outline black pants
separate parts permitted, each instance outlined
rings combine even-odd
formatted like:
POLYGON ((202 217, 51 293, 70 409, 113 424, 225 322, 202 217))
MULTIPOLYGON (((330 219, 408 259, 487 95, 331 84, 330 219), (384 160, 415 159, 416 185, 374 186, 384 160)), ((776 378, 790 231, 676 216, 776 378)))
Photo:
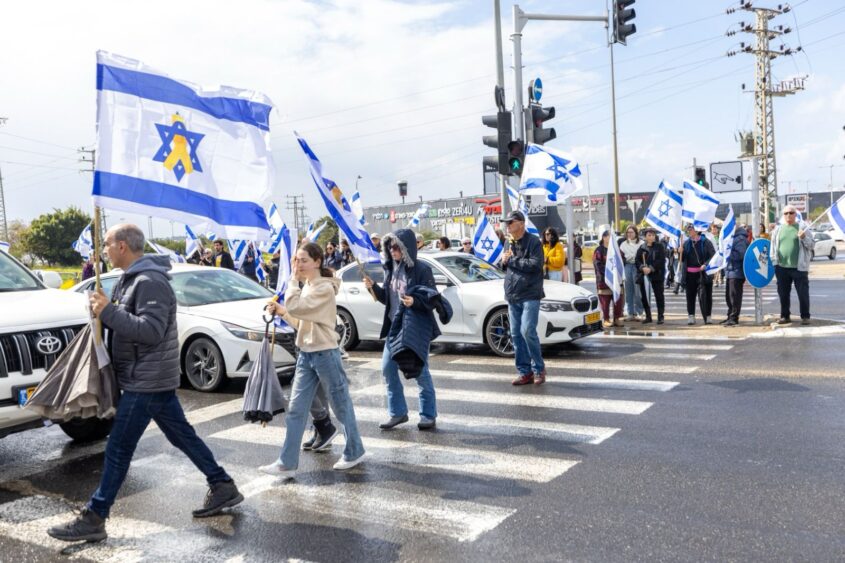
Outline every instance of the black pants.
POLYGON ((658 317, 663 319, 665 306, 663 279, 663 272, 659 272, 654 277, 648 276, 644 276, 638 281, 643 309, 646 315, 646 318, 651 319, 651 310, 646 289, 646 283, 650 283, 655 300, 657 305, 658 317))
POLYGON ((702 316, 708 319, 711 315, 712 309, 712 297, 713 285, 712 280, 703 280, 707 276, 702 272, 686 272, 686 298, 688 315, 695 315, 695 303, 696 297, 698 297, 702 316))
POLYGON ((743 287, 745 282, 744 278, 735 279, 731 278, 726 280, 726 289, 725 293, 728 312, 727 313, 727 318, 737 322, 741 313, 743 294, 743 287))
POLYGON ((799 301, 799 306, 801 319, 810 319, 809 289, 808 272, 799 271, 795 268, 785 268, 778 265, 774 267, 777 280, 777 287, 781 310, 780 318, 789 319, 790 315, 791 287, 794 282, 799 301))

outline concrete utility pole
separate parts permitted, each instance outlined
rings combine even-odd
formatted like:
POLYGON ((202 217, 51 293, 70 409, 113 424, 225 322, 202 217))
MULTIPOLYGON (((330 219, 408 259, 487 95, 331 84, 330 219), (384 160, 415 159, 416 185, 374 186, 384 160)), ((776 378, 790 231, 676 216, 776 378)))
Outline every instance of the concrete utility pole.
POLYGON ((833 176, 833 168, 839 168, 845 166, 845 165, 841 165, 829 164, 831 165, 817 167, 820 168, 828 168, 830 172, 830 181, 829 185, 830 201, 829 205, 832 206, 834 202, 834 198, 833 195, 834 191, 833 176))
MULTIPOLYGON (((93 230, 96 230, 97 234, 100 238, 100 241, 104 240, 107 228, 106 223, 106 214, 104 209, 96 207, 95 206, 94 221, 95 226, 93 230)), ((95 149, 85 149, 84 147, 80 147, 77 152, 81 154, 80 163, 90 164, 90 167, 84 167, 81 172, 88 172, 95 173, 95 163, 96 153, 95 149)))
MULTIPOLYGON (((3 240, 9 242, 8 225, 7 221, 5 200, 2 177, 2 171, 0 171, 0 233, 3 236, 3 240)), ((4 125, 8 118, 0 117, 0 125, 4 125)))
MULTIPOLYGON (((504 93, 504 74, 503 57, 502 40, 501 19, 500 0, 493 0, 494 17, 496 69, 497 75, 497 87, 504 93)), ((510 212, 510 203, 507 188, 507 178, 503 175, 497 173, 497 177, 499 185, 499 191, 501 199, 501 205, 502 219, 504 220, 510 212)))

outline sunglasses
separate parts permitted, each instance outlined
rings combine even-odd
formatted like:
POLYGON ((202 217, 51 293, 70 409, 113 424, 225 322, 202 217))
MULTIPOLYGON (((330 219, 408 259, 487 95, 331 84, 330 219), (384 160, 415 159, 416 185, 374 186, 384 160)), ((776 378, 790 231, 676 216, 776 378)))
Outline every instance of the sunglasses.
POLYGON ((471 245, 471 242, 466 242, 462 243, 464 246, 468 246, 471 245))
POLYGON ((401 251, 401 247, 398 245, 393 245, 390 247, 391 251, 401 251))
POLYGON ((788 211, 783 213, 785 214, 783 215, 794 215, 797 213, 793 211, 788 211))

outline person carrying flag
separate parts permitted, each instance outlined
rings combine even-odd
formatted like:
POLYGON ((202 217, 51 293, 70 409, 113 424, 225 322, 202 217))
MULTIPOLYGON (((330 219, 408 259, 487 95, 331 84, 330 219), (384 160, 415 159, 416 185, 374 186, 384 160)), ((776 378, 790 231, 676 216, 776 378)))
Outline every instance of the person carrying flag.
POLYGON ((811 253, 814 247, 814 240, 811 232, 798 222, 796 208, 790 204, 783 208, 784 222, 776 227, 772 233, 770 251, 770 259, 775 268, 775 273, 780 304, 780 317, 776 323, 781 325, 790 323, 791 288, 794 283, 797 295, 798 295, 801 325, 810 325, 810 303, 808 274, 811 253))
POLYGON ((706 272, 707 265, 716 252, 711 242, 698 231, 691 222, 687 227, 688 238, 684 243, 681 260, 682 274, 684 278, 688 318, 688 325, 695 325, 695 301, 697 296, 704 324, 712 324, 711 320, 713 280, 706 272))
POLYGON ((645 317, 641 323, 647 324, 652 322, 651 309, 645 284, 650 284, 656 302, 658 315, 657 324, 664 324, 664 290, 663 283, 665 275, 666 259, 666 250, 662 243, 657 240, 656 231, 652 228, 648 228, 645 234, 645 243, 638 248, 636 255, 636 265, 638 272, 637 281, 645 317))
POLYGON ((612 243, 611 238, 611 232, 607 230, 602 233, 600 242, 594 252, 593 261, 596 278, 596 286, 603 317, 603 325, 605 329, 614 326, 620 327, 624 326, 622 318, 623 310, 623 300, 621 294, 617 299, 613 300, 613 291, 606 281, 606 271, 609 247, 612 243), (611 319, 610 305, 613 301, 613 314, 611 319))

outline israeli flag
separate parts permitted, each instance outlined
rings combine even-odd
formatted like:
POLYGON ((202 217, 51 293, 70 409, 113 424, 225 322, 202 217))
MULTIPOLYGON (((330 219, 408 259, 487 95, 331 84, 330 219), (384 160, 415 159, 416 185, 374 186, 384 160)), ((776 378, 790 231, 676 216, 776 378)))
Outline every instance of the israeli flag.
POLYGON ((697 230, 704 230, 716 219, 716 211, 721 201, 710 190, 689 181, 683 181, 683 203, 682 218, 684 222, 692 223, 697 230))
POLYGON ((510 204, 512 210, 517 210, 523 213, 526 220, 525 223, 526 231, 536 236, 540 237, 540 231, 529 218, 528 211, 528 204, 525 197, 520 197, 520 194, 508 185, 506 187, 510 204))
POLYGON ((266 240, 269 231, 263 203, 269 199, 274 173, 270 142, 269 117, 273 106, 269 98, 257 92, 222 86, 208 88, 175 79, 138 61, 100 51, 97 55, 97 124, 96 161, 93 188, 94 204, 112 209, 159 217, 192 225, 199 229, 211 231, 225 238, 266 240))
POLYGON ((316 242, 316 241, 320 234, 327 224, 327 222, 325 222, 319 226, 315 228, 313 223, 310 224, 303 239, 307 239, 312 242, 316 242))
POLYGON ((529 143, 527 147, 522 179, 519 190, 523 195, 544 195, 546 203, 557 204, 562 203, 571 195, 582 188, 580 179, 581 173, 580 168, 574 157, 561 151, 544 146, 529 143))
POLYGON ((361 226, 366 226, 367 224, 363 209, 360 193, 356 188, 356 190, 352 197, 352 201, 351 206, 353 211, 358 218, 358 220, 361 226))
POLYGON ((188 259, 200 250, 200 244, 198 239, 194 233, 188 225, 185 226, 186 236, 186 246, 185 255, 188 259))
POLYGON ((146 240, 147 245, 158 255, 168 256, 171 262, 176 263, 184 263, 185 259, 177 253, 169 249, 150 240, 146 240))
MULTIPOLYGON (((276 289, 276 298, 279 303, 284 304, 285 294, 291 279, 291 260, 295 246, 295 241, 291 238, 289 229, 284 224, 280 230, 281 238, 278 248, 280 254, 279 259, 279 269, 276 289)), ((294 332, 294 329, 278 316, 274 318, 274 323, 278 330, 282 332, 294 332)))
POLYGON ((827 212, 833 226, 840 238, 845 238, 845 195, 836 202, 834 204, 827 212))
POLYGON ((217 235, 213 232, 210 232, 206 234, 206 239, 207 237, 209 241, 213 242, 217 239, 217 235))
POLYGON ((6 253, 8 253, 10 248, 10 243, 9 243, 5 241, 0 241, 0 251, 2 251, 6 253))
POLYGON ((669 238, 670 242, 674 241, 676 246, 681 234, 683 199, 668 183, 661 181, 653 197, 645 218, 647 223, 669 238))
POLYGON ((263 285, 265 281, 267 276, 264 269, 265 265, 263 257, 258 257, 258 262, 256 268, 256 277, 259 283, 263 285))
POLYGON ((324 176, 322 164, 303 138, 296 134, 299 143, 309 160, 311 176, 331 218, 334 220, 343 236, 348 242, 352 253, 356 259, 364 263, 375 262, 380 262, 379 252, 372 243, 368 233, 363 229, 358 218, 340 189, 334 181, 324 176))
POLYGON ((610 244, 605 270, 605 283, 611 288, 613 295, 613 301, 615 302, 621 297, 624 278, 624 261, 617 242, 617 238, 611 229, 610 244))
POLYGON ((736 232, 736 223, 734 213, 732 207, 729 207, 728 214, 723 222, 720 232, 718 250, 706 266, 705 270, 708 275, 712 275, 726 267, 728 258, 729 258, 732 250, 734 236, 736 232))
POLYGON ((247 255, 248 241, 244 240, 236 240, 228 239, 227 242, 229 249, 229 251, 232 257, 236 271, 240 270, 247 255))
POLYGON ((473 237, 473 250, 475 255, 489 263, 494 264, 498 261, 503 250, 503 245, 498 236, 495 229, 482 209, 480 210, 479 221, 476 227, 473 237))
POLYGON ((423 203, 419 209, 415 213, 411 220, 408 224, 407 228, 419 228, 421 218, 425 216, 428 212, 430 206, 426 203, 423 203))
POLYGON ((271 229, 269 241, 261 245, 262 250, 270 254, 274 254, 278 248, 282 241, 283 233, 282 231, 287 229, 286 225, 276 205, 272 204, 267 214, 268 219, 271 229))
POLYGON ((94 248, 92 237, 92 224, 89 223, 80 234, 77 240, 72 243, 72 248, 85 259, 88 260, 94 248))

